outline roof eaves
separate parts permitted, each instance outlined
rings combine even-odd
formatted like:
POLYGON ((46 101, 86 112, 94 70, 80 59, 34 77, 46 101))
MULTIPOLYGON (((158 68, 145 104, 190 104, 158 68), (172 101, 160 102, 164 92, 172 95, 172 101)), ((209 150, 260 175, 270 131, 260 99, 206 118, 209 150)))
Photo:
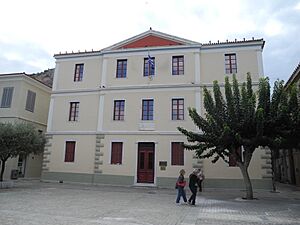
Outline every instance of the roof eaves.
POLYGON ((46 86, 47 87, 51 88, 53 87, 41 81, 30 74, 25 74, 23 75, 38 82, 46 86))
POLYGON ((256 43, 260 43, 262 49, 264 48, 265 42, 263 39, 264 38, 259 39, 255 39, 254 38, 250 39, 246 40, 247 39, 239 40, 235 39, 234 41, 230 41, 226 40, 226 42, 220 42, 219 40, 216 42, 211 42, 202 44, 203 47, 210 47, 224 45, 232 45, 247 44, 256 43))
POLYGON ((15 76, 15 77, 17 76, 24 77, 24 76, 34 80, 50 88, 52 88, 52 87, 48 85, 37 79, 30 74, 26 74, 25 72, 21 72, 19 73, 14 73, 0 74, 0 77, 11 76, 15 76))
POLYGON ((181 49, 191 49, 195 48, 200 49, 201 47, 201 45, 199 44, 197 45, 180 45, 162 46, 148 47, 130 48, 119 49, 109 50, 104 50, 102 51, 103 55, 107 54, 122 53, 139 52, 143 52, 151 50, 152 51, 168 50, 181 49))
POLYGON ((27 73, 23 72, 17 72, 15 73, 6 73, 0 74, 0 76, 13 76, 20 75, 24 75, 27 73))
POLYGON ((68 57, 71 56, 76 56, 81 55, 88 56, 86 55, 91 56, 96 56, 100 54, 101 54, 101 50, 98 50, 94 51, 93 49, 90 51, 86 51, 88 50, 75 52, 71 51, 73 52, 68 52, 66 51, 65 53, 59 52, 58 54, 54 54, 53 58, 54 57, 56 59, 62 57, 62 58, 66 56, 68 57))
POLYGON ((297 66, 294 70, 292 74, 289 78, 285 85, 285 89, 287 89, 289 86, 293 84, 294 80, 298 77, 300 77, 300 61, 297 66))

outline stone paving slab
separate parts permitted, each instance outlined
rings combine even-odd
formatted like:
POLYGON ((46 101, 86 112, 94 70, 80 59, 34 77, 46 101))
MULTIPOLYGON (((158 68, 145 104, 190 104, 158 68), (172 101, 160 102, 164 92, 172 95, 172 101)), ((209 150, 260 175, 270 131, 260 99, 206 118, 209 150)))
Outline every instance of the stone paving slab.
POLYGON ((81 185, 74 184, 43 183, 35 181, 18 181, 13 189, 0 189, 0 225, 7 225, 176 225, 232 225, 236 224, 251 225, 300 225, 300 191, 283 190, 278 193, 272 193, 268 191, 256 190, 254 194, 259 200, 247 201, 242 199, 244 192, 237 190, 220 190, 208 189, 198 195, 196 206, 180 205, 175 205, 176 190, 166 189, 126 187, 81 185))

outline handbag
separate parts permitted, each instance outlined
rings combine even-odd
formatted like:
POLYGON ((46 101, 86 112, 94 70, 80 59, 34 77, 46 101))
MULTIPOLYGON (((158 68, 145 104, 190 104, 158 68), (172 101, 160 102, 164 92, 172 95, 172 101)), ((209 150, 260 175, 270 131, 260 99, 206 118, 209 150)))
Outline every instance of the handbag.
POLYGON ((176 187, 185 187, 186 183, 186 181, 182 181, 184 182, 176 182, 176 187))

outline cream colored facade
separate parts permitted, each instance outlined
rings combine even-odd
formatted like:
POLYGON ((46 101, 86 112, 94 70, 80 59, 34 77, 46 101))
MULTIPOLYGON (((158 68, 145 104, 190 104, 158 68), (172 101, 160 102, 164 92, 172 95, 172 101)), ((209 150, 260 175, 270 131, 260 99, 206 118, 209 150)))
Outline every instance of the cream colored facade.
MULTIPOLYGON (((197 130, 188 114, 187 107, 195 107, 202 115, 204 111, 202 90, 204 86, 211 87, 213 80, 218 80, 221 86, 224 82, 225 72, 225 54, 230 53, 236 54, 237 62, 237 76, 240 81, 245 81, 247 71, 252 74, 253 84, 258 84, 259 77, 263 76, 262 50, 264 44, 264 40, 255 40, 204 45, 155 31, 150 30, 141 34, 100 51, 64 54, 55 55, 56 61, 53 88, 51 97, 47 132, 49 141, 45 150, 42 179, 44 180, 91 183, 98 183, 128 185, 148 185, 173 187, 180 169, 184 169, 189 173, 195 168, 203 168, 206 178, 205 185, 213 187, 239 187, 242 177, 237 167, 230 167, 221 161, 214 165, 208 160, 200 160, 193 157, 193 152, 184 151, 184 165, 171 165, 171 142, 186 142, 186 138, 176 130, 177 126, 181 126, 191 130, 197 130), (141 143, 154 143, 154 178, 152 182, 143 183, 139 181, 138 175, 139 171, 139 147, 141 143), (125 45, 137 42, 152 36, 181 43, 179 45, 124 48, 125 45), (172 120, 172 99, 184 99, 184 120, 172 120), (155 75, 150 78, 143 75, 144 58, 149 54, 155 58, 155 75), (152 99, 154 103, 153 120, 142 120, 142 101, 146 99, 152 99), (172 56, 184 56, 184 75, 172 75, 172 56), (111 164, 112 145, 115 142, 122 142, 122 164, 111 164), (125 100, 124 120, 120 121, 114 120, 114 100, 125 100), (66 141, 76 141, 74 162, 65 162, 66 141), (126 58, 127 62, 126 78, 116 78, 117 60, 126 58), (69 121, 70 102, 79 102, 79 112, 78 121, 69 121), (74 82, 74 72, 76 64, 84 64, 83 77, 82 81, 74 82), (167 163, 166 167, 161 165, 167 163)), ((264 150, 255 152, 250 168, 250 175, 253 180, 255 187, 267 187, 270 183, 269 152, 264 150)))
MULTIPOLYGON (((37 129, 45 133, 47 124, 50 96, 51 88, 23 73, 16 73, 14 74, 0 74, 0 92, 1 102, 3 97, 4 88, 13 87, 13 89, 10 107, 0 107, 0 122, 5 122, 20 123, 24 122, 33 124, 37 129), (34 108, 33 112, 25 110, 28 90, 36 94, 34 108)), ((10 159, 7 161, 4 175, 4 179, 10 179, 12 170, 19 170, 19 176, 27 178, 40 178, 41 174, 42 158, 42 154, 38 155, 30 155, 22 160, 20 157, 10 159)))

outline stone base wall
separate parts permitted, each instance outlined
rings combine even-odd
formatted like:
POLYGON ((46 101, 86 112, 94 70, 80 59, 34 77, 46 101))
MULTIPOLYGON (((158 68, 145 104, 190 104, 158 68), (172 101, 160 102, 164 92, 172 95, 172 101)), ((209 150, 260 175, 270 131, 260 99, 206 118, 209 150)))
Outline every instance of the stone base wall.
MULTIPOLYGON (((71 173, 49 172, 42 172, 42 181, 62 182, 77 183, 100 184, 114 185, 129 186, 134 186, 134 176, 104 175, 106 174, 87 174, 71 173)), ((207 188, 241 189, 245 189, 244 183, 242 179, 208 179, 210 178, 204 180, 202 184, 204 189, 207 188)), ((174 188, 177 178, 157 177, 156 183, 158 188, 174 188)), ((252 184, 254 189, 267 189, 271 190, 272 186, 271 179, 252 179, 252 184)))

